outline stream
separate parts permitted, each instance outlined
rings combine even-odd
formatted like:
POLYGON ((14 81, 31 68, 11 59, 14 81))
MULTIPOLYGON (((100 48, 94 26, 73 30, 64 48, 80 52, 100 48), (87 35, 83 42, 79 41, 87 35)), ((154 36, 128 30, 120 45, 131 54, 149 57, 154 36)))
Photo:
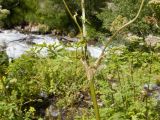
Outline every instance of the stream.
MULTIPOLYGON (((28 34, 24 34, 19 32, 15 30, 2 30, 0 34, 0 50, 1 50, 5 49, 7 54, 10 59, 15 59, 19 57, 23 54, 28 50, 30 50, 33 46, 34 48, 33 44, 41 44, 45 43, 49 45, 50 44, 55 44, 60 45, 60 41, 56 38, 58 37, 52 37, 49 35, 44 35, 28 34)), ((101 52, 103 47, 92 46, 88 46, 88 51, 92 57, 97 58, 100 56, 101 52)), ((47 54, 47 49, 43 49, 41 53, 42 56, 46 56, 47 54)), ((76 48, 72 47, 68 48, 66 49, 68 50, 76 50, 76 48)))

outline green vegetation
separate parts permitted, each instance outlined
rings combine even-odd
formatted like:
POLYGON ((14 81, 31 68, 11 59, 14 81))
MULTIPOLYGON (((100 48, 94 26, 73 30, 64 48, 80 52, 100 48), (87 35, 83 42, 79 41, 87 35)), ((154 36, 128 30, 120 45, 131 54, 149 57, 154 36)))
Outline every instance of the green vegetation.
MULTIPOLYGON (((39 58, 33 50, 25 55, 17 59, 12 63, 8 67, 7 77, 3 77, 3 84, 1 83, 2 88, 7 88, 5 89, 1 89, 1 94, 0 115, 2 119, 21 119, 25 117, 25 119, 36 119, 44 117, 36 114, 40 111, 39 110, 38 104, 49 104, 47 99, 56 97, 55 101, 52 101, 57 109, 68 109, 69 113, 68 112, 68 116, 72 116, 76 119, 94 119, 92 108, 92 103, 90 97, 88 100, 88 83, 84 74, 84 70, 78 58, 81 54, 73 52, 67 52, 62 49, 62 50, 51 52, 50 56, 43 58, 39 58), (76 109, 74 112, 70 109, 76 109), (81 115, 77 114, 82 111, 81 115)), ((100 67, 96 76, 95 77, 97 99, 100 106, 100 115, 102 119, 108 119, 113 120, 120 119, 125 120, 130 119, 134 120, 159 119, 159 112, 160 112, 158 100, 154 98, 159 94, 154 90, 153 86, 148 87, 149 90, 143 86, 153 84, 160 84, 159 74, 160 70, 159 65, 160 65, 159 60, 160 60, 158 52, 154 52, 156 47, 151 49, 146 45, 141 43, 144 43, 142 39, 137 39, 128 42, 124 45, 112 47, 109 51, 109 55, 105 59, 103 63, 102 67, 100 67), (134 49, 130 49, 131 45, 134 49)), ((51 47, 54 49, 54 46, 51 47)))
POLYGON ((2 7, 0 10, 0 24, 2 28, 13 28, 20 25, 24 30, 26 26, 33 27, 38 25, 40 32, 44 34, 55 29, 62 31, 80 33, 81 37, 80 41, 72 45, 83 48, 68 52, 62 44, 63 48, 56 44, 50 45, 45 44, 37 45, 25 54, 9 63, 8 58, 4 50, 0 52, 0 120, 88 120, 160 120, 160 67, 159 41, 150 40, 146 42, 146 36, 150 34, 159 36, 160 30, 160 2, 157 0, 148 0, 144 1, 134 0, 74 0, 27 0, 0 0, 2 7), (103 44, 104 46, 102 53, 98 59, 92 58, 87 51, 87 42, 91 40, 98 40, 98 44, 103 44), (48 56, 44 57, 38 56, 43 48, 48 48, 48 56), (106 42, 106 36, 110 38, 106 42), (105 52, 107 48, 107 54, 105 52))
MULTIPOLYGON (((4 9, 8 9, 11 13, 5 18, 7 19, 3 19, 6 28, 11 28, 15 26, 20 25, 23 27, 28 24, 32 24, 34 26, 40 24, 49 26, 49 30, 57 29, 63 31, 69 31, 69 32, 73 31, 72 29, 78 30, 75 25, 73 21, 70 17, 64 6, 63 1, 57 0, 44 0, 46 1, 40 0, 1 0, 0 2, 2 6, 4 9)), ((86 4, 86 17, 88 29, 88 36, 90 39, 97 38, 100 36, 109 35, 112 33, 111 27, 113 21, 120 15, 123 17, 125 17, 127 21, 134 17, 135 15, 135 10, 136 12, 141 1, 137 0, 120 0, 122 1, 116 0, 110 0, 112 1, 104 0, 87 0, 85 6, 86 4)), ((145 0, 145 5, 141 14, 138 20, 131 26, 127 29, 131 32, 137 34, 141 36, 144 36, 148 34, 159 34, 159 7, 159 3, 154 2, 154 0, 153 1, 147 0, 146 2, 145 0)), ((80 1, 76 0, 76 1, 69 0, 67 1, 66 1, 73 15, 77 13, 77 20, 80 24, 81 18, 81 5, 80 1)))

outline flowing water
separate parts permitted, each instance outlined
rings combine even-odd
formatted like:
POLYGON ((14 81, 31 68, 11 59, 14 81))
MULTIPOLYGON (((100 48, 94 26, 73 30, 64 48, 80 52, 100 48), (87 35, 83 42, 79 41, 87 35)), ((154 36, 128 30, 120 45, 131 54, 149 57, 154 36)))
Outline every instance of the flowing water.
MULTIPOLYGON (((32 43, 37 44, 44 44, 42 43, 51 44, 60 44, 58 39, 56 37, 52 37, 48 35, 43 35, 27 34, 23 34, 17 31, 13 30, 5 30, 0 33, 0 42, 1 50, 3 46, 4 47, 9 58, 10 58, 14 59, 19 57, 28 50, 33 47, 32 43)), ((90 46, 88 46, 88 50, 91 56, 95 58, 98 58, 102 50, 102 47, 90 46)), ((43 49, 41 53, 43 56, 47 55, 47 49, 43 49)), ((75 48, 66 48, 69 50, 75 50, 75 48)))

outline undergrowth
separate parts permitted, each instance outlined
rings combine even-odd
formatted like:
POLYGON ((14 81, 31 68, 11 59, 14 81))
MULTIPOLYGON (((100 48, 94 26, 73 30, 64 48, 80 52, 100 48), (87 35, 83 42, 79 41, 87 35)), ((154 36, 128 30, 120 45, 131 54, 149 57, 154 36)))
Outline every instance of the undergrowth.
MULTIPOLYGON (((80 52, 70 52, 63 49, 59 50, 53 48, 56 46, 48 46, 50 53, 48 57, 39 57, 36 50, 33 50, 23 55, 9 64, 7 71, 3 74, 0 92, 1 92, 0 103, 0 118, 3 120, 19 120, 26 119, 24 120, 41 119, 64 119, 68 120, 72 119, 83 120, 94 120, 93 107, 90 97, 88 87, 88 82, 86 79, 83 67, 79 60, 80 52), (56 110, 63 112, 54 118, 52 115, 56 110), (54 106, 54 110, 50 110, 50 105, 54 106)), ((100 108, 100 115, 102 120, 156 120, 160 119, 159 93, 160 81, 160 76, 159 74, 160 70, 159 65, 160 67, 159 58, 160 60, 159 52, 150 46, 143 44, 143 41, 133 41, 126 45, 121 45, 117 47, 113 47, 108 50, 108 53, 95 78, 97 97, 100 108)))

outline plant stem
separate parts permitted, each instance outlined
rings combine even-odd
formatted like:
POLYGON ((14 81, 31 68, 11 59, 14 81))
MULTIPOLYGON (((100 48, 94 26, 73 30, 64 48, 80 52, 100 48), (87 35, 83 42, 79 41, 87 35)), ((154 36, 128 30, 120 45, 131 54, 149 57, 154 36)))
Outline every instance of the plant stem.
POLYGON ((95 90, 94 84, 94 80, 92 80, 94 79, 90 80, 90 87, 91 97, 93 102, 94 110, 96 118, 96 120, 100 120, 99 108, 97 102, 95 90))
POLYGON ((86 38, 87 33, 85 23, 86 19, 85 14, 85 0, 81 0, 82 17, 82 40, 83 41, 85 42, 84 53, 84 59, 86 63, 86 72, 88 71, 87 77, 90 83, 89 82, 90 86, 89 84, 90 88, 91 96, 93 102, 94 110, 96 118, 96 120, 100 120, 99 108, 98 107, 96 96, 94 82, 94 77, 95 73, 93 69, 89 67, 89 63, 87 55, 87 42, 85 38, 86 38))
POLYGON ((130 69, 131 82, 131 86, 133 90, 133 95, 134 93, 133 98, 134 96, 134 102, 136 100, 136 96, 135 93, 136 95, 135 88, 134 77, 133 73, 134 73, 133 60, 133 55, 131 55, 130 69))
POLYGON ((146 107, 145 105, 146 109, 145 116, 146 116, 146 120, 148 120, 149 115, 148 117, 148 110, 149 112, 148 107, 148 95, 146 98, 146 102, 145 100, 146 104, 146 107))
POLYGON ((100 120, 99 108, 97 102, 96 94, 95 90, 94 81, 95 70, 92 68, 88 66, 87 62, 82 60, 82 62, 84 66, 86 73, 87 79, 89 82, 90 91, 92 100, 93 102, 94 110, 96 118, 96 120, 100 120))
POLYGON ((85 23, 86 20, 84 19, 86 19, 85 14, 85 0, 81 0, 81 4, 82 14, 82 25, 83 37, 86 37, 87 33, 85 23))
POLYGON ((79 30, 80 34, 82 34, 82 30, 78 22, 77 23, 76 15, 77 17, 77 13, 75 13, 75 15, 72 14, 65 0, 63 0, 63 2, 65 6, 65 7, 67 10, 72 19, 73 19, 79 30))

